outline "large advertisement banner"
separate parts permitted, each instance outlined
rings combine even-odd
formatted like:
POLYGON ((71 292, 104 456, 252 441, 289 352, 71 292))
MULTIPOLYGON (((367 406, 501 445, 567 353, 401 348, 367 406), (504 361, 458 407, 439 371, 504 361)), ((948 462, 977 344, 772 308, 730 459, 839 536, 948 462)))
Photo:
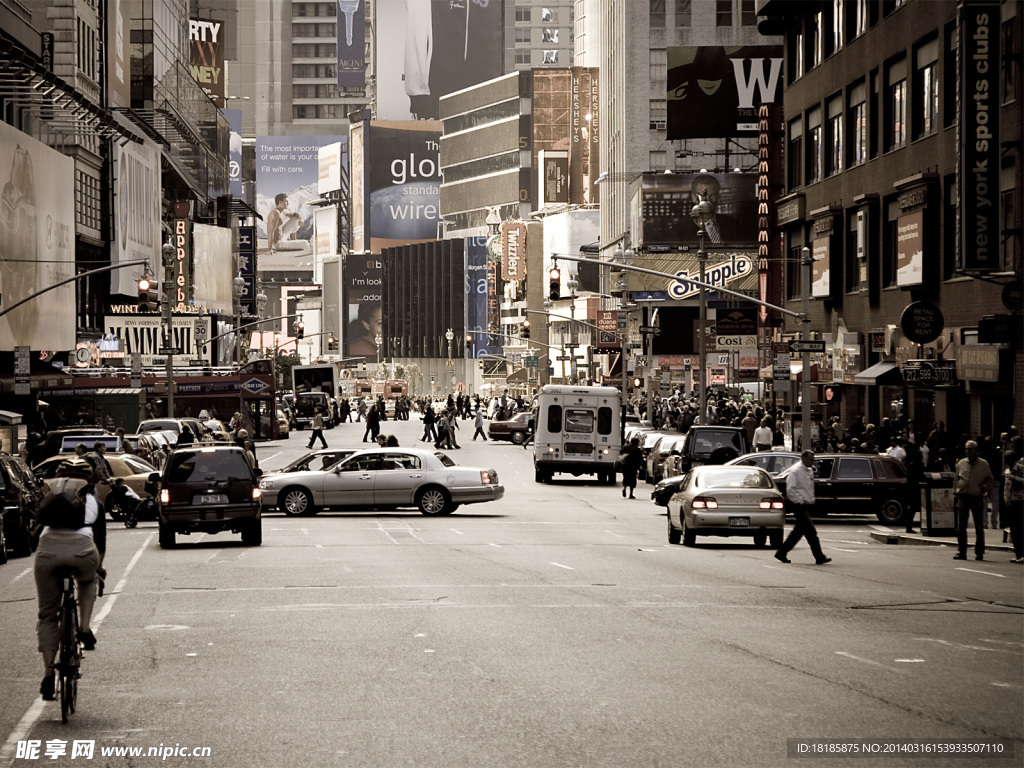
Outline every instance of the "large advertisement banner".
POLYGON ((271 136, 257 138, 256 155, 256 177, 257 187, 256 210, 264 217, 258 224, 259 271, 313 271, 313 218, 314 206, 308 205, 310 201, 319 199, 319 151, 323 147, 340 141, 347 144, 347 138, 335 136, 271 136))
POLYGON ((347 160, 347 142, 336 142, 320 148, 318 159, 318 191, 320 195, 325 195, 342 189, 343 168, 347 160))
MULTIPOLYGON (((114 193, 114 239, 111 245, 111 262, 118 263, 143 259, 149 262, 151 276, 159 274, 158 256, 161 244, 161 166, 160 153, 155 143, 147 141, 141 144, 130 142, 114 145, 113 179, 114 193)), ((111 273, 111 293, 135 296, 137 289, 137 277, 143 273, 143 267, 118 269, 111 273)))
MULTIPOLYGON (((0 121, 0 183, 2 190, 0 213, 0 296, 6 308, 74 274, 75 194, 74 161, 0 121)), ((36 350, 72 350, 76 345, 75 289, 72 283, 47 293, 0 317, 0 349, 10 350, 17 346, 28 346, 36 350)))
POLYGON ((365 5, 363 0, 338 0, 337 16, 338 20, 337 61, 337 84, 343 91, 363 91, 365 87, 365 5))
POLYGON ((993 0, 966 0, 960 7, 959 56, 962 80, 960 84, 960 165, 958 183, 960 206, 959 214, 961 261, 966 271, 995 271, 1000 263, 999 206, 1000 143, 999 138, 999 78, 1004 66, 1000 54, 1000 3, 993 0))
POLYGON ((439 147, 442 125, 436 121, 410 121, 403 123, 371 122, 365 182, 369 193, 369 207, 364 225, 369 235, 369 249, 377 254, 384 248, 436 239, 440 213, 440 189, 441 179, 439 147))
POLYGON ((504 35, 504 2, 499 0, 378 0, 375 4, 377 57, 377 115, 381 120, 439 119, 439 100, 442 96, 503 75, 504 35))
MULTIPOLYGON (((205 307, 208 312, 218 312, 228 314, 233 313, 233 280, 236 275, 233 247, 233 232, 230 228, 205 225, 197 223, 193 225, 194 303, 196 307, 205 307)), ((240 299, 251 301, 253 297, 243 294, 240 299)), ((246 282, 246 293, 250 283, 246 282)))
POLYGON ((242 199, 243 195, 242 162, 242 113, 240 109, 222 109, 221 111, 228 123, 230 132, 229 147, 229 193, 232 198, 242 199))
MULTIPOLYGON (((677 280, 635 272, 629 272, 628 285, 630 299, 634 301, 656 301, 697 299, 701 288, 689 280, 699 280, 700 266, 696 253, 677 253, 638 253, 633 265, 677 276, 677 280)), ((756 262, 756 250, 752 248, 709 254, 705 269, 705 282, 712 286, 720 286, 756 298, 758 285, 756 262)), ((720 295, 712 289, 707 289, 706 294, 709 300, 723 298, 734 299, 725 294, 720 295)))
POLYGON ((817 298, 826 298, 831 295, 830 268, 830 239, 826 237, 812 240, 812 297, 817 298))
POLYGON ((574 67, 567 69, 552 69, 536 70, 533 76, 532 143, 537 186, 539 190, 535 203, 540 208, 546 203, 588 204, 598 201, 597 188, 593 183, 599 172, 599 154, 598 69, 574 67), (544 194, 545 182, 551 174, 563 171, 568 175, 566 187, 552 198, 544 194))
POLYGON ((924 232, 924 215, 921 211, 897 218, 897 283, 899 287, 919 285, 923 283, 923 254, 924 232))
POLYGON ((107 41, 106 47, 107 59, 107 99, 109 107, 118 108, 126 108, 131 106, 130 62, 131 56, 129 10, 129 0, 107 0, 106 7, 107 41))
POLYGON ((338 207, 333 205, 318 209, 315 214, 314 271, 314 282, 322 283, 323 277, 324 261, 338 256, 338 207))
POLYGON ((702 195, 714 206, 714 213, 705 225, 705 246, 738 243, 756 243, 758 236, 757 194, 757 178, 754 174, 731 173, 726 174, 690 173, 659 174, 649 173, 635 181, 631 196, 632 213, 640 245, 646 247, 662 245, 699 244, 699 231, 690 214, 702 195))
POLYGON ((782 102, 782 85, 783 50, 781 46, 747 46, 735 47, 713 46, 670 46, 667 50, 668 84, 667 101, 667 136, 669 140, 693 138, 715 138, 757 135, 757 109, 761 103, 782 102))
POLYGON ((218 21, 189 19, 190 56, 190 72, 193 78, 220 108, 225 106, 224 46, 221 38, 222 22, 218 21))
POLYGON ((466 327, 470 339, 467 343, 468 356, 475 358, 501 354, 502 346, 488 346, 492 338, 488 333, 488 258, 486 237, 470 237, 465 239, 466 265, 466 327))
MULTIPOLYGON (((104 322, 104 335, 111 335, 119 339, 119 348, 126 359, 133 354, 141 354, 141 366, 154 366, 164 364, 165 357, 157 353, 164 345, 164 321, 160 315, 127 315, 123 316, 106 316, 104 322)), ((210 345, 204 351, 198 340, 210 338, 210 318, 194 316, 179 317, 172 317, 172 332, 169 346, 180 350, 189 358, 207 363, 211 361, 210 345)))
POLYGON ((381 263, 377 255, 352 253, 346 258, 342 278, 346 309, 346 327, 343 337, 344 355, 352 357, 363 356, 370 362, 376 362, 379 348, 377 342, 382 333, 382 274, 381 263))

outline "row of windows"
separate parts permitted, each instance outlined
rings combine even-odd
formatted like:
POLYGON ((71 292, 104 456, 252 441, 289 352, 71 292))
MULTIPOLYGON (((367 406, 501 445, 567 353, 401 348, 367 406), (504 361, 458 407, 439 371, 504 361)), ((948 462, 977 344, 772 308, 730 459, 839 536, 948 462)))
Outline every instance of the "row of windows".
MULTIPOLYGON (((541 12, 541 21, 545 23, 558 22, 558 8, 552 8, 542 7, 541 12)), ((516 8, 515 13, 515 21, 520 23, 532 21, 532 9, 528 7, 526 8, 516 8)))
MULTIPOLYGON (((528 44, 532 43, 532 28, 517 28, 515 31, 515 42, 518 44, 528 44)), ((550 43, 559 44, 559 29, 544 28, 542 31, 542 43, 550 43)))
POLYGON ((293 105, 292 108, 293 119, 345 119, 347 116, 347 110, 351 108, 351 105, 339 104, 318 104, 314 105, 293 105))
POLYGON ((91 176, 82 170, 76 169, 76 193, 75 197, 76 215, 76 224, 82 227, 91 229, 99 232, 103 231, 102 220, 102 211, 100 187, 99 179, 91 176))
POLYGON ((336 2, 292 2, 292 17, 336 17, 336 2))
POLYGON ((292 23, 292 38, 332 38, 336 37, 337 31, 337 25, 334 23, 292 23))
MULTIPOLYGON (((529 65, 534 64, 531 49, 521 49, 515 51, 515 65, 529 65)), ((557 64, 559 57, 559 50, 545 50, 542 51, 542 64, 557 64)))
MULTIPOLYGON (((715 0, 715 25, 720 28, 733 27, 737 11, 741 27, 755 27, 757 24, 755 0, 715 0)), ((692 0, 674 0, 674 27, 690 27, 692 23, 692 0)), ((666 17, 667 7, 671 0, 650 0, 650 27, 660 29, 666 27, 666 17)))
POLYGON ((293 58, 336 58, 337 52, 335 43, 320 43, 316 44, 294 44, 292 47, 292 54, 293 58))
POLYGON ((91 27, 80 18, 77 21, 77 68, 94 82, 98 82, 98 38, 96 30, 91 27))
POLYGON ((313 78, 328 78, 332 79, 336 78, 337 74, 336 64, 292 64, 292 74, 294 79, 313 78))
POLYGON ((317 98, 321 99, 332 98, 338 98, 348 95, 340 90, 336 84, 309 84, 305 85, 293 85, 292 97, 296 99, 308 99, 317 98))

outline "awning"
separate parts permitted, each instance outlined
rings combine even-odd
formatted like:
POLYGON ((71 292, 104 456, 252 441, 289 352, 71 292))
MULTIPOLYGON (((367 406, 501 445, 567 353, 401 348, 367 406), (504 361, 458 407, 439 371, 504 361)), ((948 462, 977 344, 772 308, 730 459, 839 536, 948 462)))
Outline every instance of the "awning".
POLYGON ((897 362, 880 362, 854 375, 854 384, 864 386, 899 385, 903 383, 897 362))

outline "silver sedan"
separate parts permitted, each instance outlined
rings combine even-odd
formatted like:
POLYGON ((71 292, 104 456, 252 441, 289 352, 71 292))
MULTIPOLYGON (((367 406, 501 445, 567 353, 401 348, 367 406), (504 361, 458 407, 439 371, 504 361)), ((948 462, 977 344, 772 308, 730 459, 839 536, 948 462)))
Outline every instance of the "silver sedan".
POLYGON ((382 448, 359 451, 324 471, 293 472, 263 475, 259 486, 267 499, 276 498, 278 508, 288 515, 311 515, 323 508, 339 508, 384 509, 415 506, 425 515, 451 514, 462 504, 480 503, 500 499, 505 493, 495 470, 457 465, 444 453, 419 449, 382 448))
POLYGON ((668 502, 668 542, 677 545, 681 539, 685 546, 694 546, 697 535, 738 536, 752 536, 756 546, 763 547, 769 539, 773 548, 781 546, 783 539, 785 512, 784 499, 770 475, 761 468, 734 466, 703 466, 694 469, 685 476, 679 490, 668 502))

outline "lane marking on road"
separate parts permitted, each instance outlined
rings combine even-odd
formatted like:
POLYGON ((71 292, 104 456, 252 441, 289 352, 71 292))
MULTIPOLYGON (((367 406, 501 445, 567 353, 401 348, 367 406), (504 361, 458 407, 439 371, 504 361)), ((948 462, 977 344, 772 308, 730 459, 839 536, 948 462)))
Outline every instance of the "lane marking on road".
POLYGON ((878 667, 901 674, 908 674, 901 669, 894 667, 872 660, 861 657, 845 652, 838 651, 834 654, 870 665, 878 667))
POLYGON ((606 530, 604 532, 617 537, 622 538, 627 538, 623 536, 612 531, 606 530))
POLYGON ((501 545, 494 543, 489 543, 489 546, 497 548, 502 548, 502 545, 501 545))
MULTIPOLYGON (((43 714, 45 702, 39 697, 32 704, 10 734, 0 749, 0 762, 12 764, 18 742, 26 739, 43 714)), ((151 533, 145 540, 133 556, 126 567, 123 575, 112 592, 108 594, 101 609, 93 616, 92 625, 94 630, 99 628, 117 600, 125 585, 129 574, 151 542, 155 538, 155 533, 151 533)))
POLYGON ((831 547, 829 548, 835 550, 833 551, 838 551, 850 553, 854 553, 859 552, 859 550, 851 549, 847 549, 836 547, 831 547))
POLYGON ((919 641, 936 643, 942 645, 961 650, 967 650, 1002 653, 1012 653, 1016 654, 1015 650, 970 645, 948 641, 942 639, 922 637, 920 638, 914 638, 919 641))
POLYGON ((1005 575, 973 569, 961 567, 957 567, 956 570, 992 576, 1002 578, 1006 578, 1005 575))
POLYGON ((464 533, 457 529, 451 528, 449 529, 451 531, 459 535, 464 535, 464 533))
POLYGON ((894 659, 894 662, 899 663, 925 663, 926 659, 894 659))
POLYGON ((552 561, 550 564, 554 565, 554 566, 569 570, 575 570, 574 568, 569 566, 565 565, 555 562, 552 561))
POLYGON ((27 575, 32 572, 33 568, 26 568, 15 577, 12 581, 12 583, 16 582, 27 575))

